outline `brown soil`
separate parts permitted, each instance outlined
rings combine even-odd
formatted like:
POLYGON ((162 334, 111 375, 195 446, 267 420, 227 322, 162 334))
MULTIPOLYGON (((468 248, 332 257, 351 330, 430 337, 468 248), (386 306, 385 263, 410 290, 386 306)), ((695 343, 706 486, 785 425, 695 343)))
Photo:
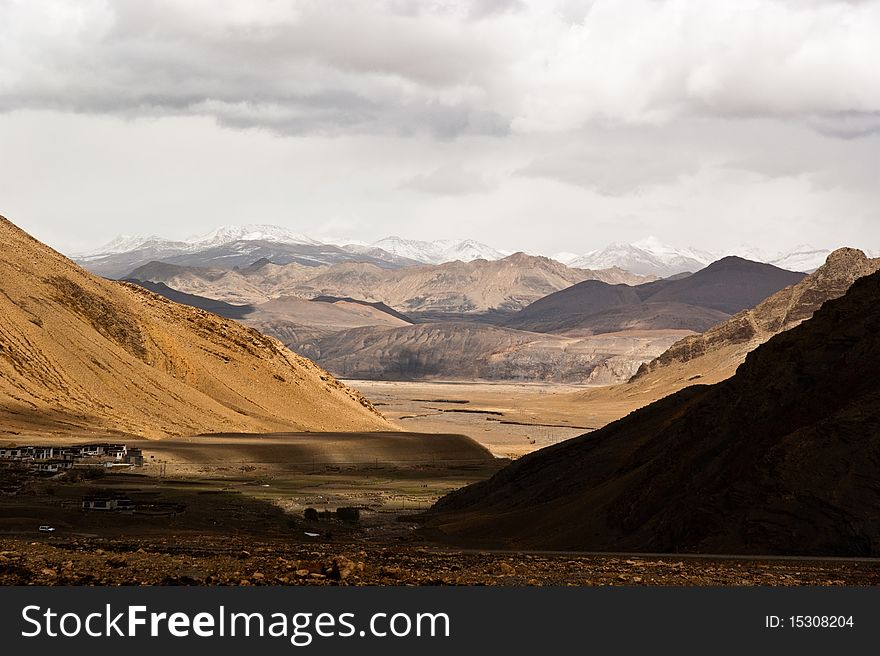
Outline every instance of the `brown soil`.
POLYGON ((360 394, 345 387, 312 362, 289 351, 276 340, 205 311, 179 305, 136 286, 97 278, 0 217, 0 315, 0 424, 4 433, 13 435, 68 434, 79 432, 139 435, 152 437, 222 431, 257 432, 288 430, 387 430, 390 426, 360 394))
POLYGON ((163 540, 125 539, 44 539, 30 541, 0 538, 0 585, 372 585, 625 585, 713 586, 774 585, 872 586, 880 584, 880 562, 659 557, 623 555, 535 554, 492 552, 467 552, 414 545, 392 546, 296 542, 198 535, 163 540))

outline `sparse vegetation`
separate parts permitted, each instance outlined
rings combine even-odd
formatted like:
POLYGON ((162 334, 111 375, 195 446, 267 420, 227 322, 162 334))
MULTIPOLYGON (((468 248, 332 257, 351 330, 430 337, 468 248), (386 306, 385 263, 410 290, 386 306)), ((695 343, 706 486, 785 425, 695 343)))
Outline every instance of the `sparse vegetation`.
POLYGON ((342 521, 351 522, 358 522, 360 519, 360 510, 355 507, 341 507, 336 509, 336 518, 342 521))
POLYGON ((67 471, 59 478, 66 483, 76 483, 81 481, 96 480, 104 477, 106 473, 105 468, 95 467, 89 467, 85 468, 74 468, 67 471))

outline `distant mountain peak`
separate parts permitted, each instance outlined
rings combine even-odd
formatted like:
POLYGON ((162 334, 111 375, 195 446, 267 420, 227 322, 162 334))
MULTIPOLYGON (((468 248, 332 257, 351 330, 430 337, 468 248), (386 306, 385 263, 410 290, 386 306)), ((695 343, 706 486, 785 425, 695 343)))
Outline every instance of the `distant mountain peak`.
POLYGON ((460 261, 467 262, 479 259, 491 261, 502 259, 505 254, 481 242, 472 239, 454 240, 449 239, 432 241, 415 240, 405 239, 397 235, 393 235, 372 243, 372 245, 395 255, 427 264, 437 264, 454 261, 460 261))
POLYGON ((205 235, 187 240, 187 243, 201 247, 221 246, 236 241, 263 241, 296 244, 308 244, 317 245, 321 243, 313 239, 279 226, 263 224, 247 224, 245 225, 226 225, 218 227, 205 235))
POLYGON ((658 251, 673 250, 672 248, 652 235, 650 235, 642 239, 634 242, 630 245, 650 251, 658 251))
POLYGON ((115 238, 99 247, 90 251, 78 254, 79 257, 87 257, 100 254, 125 253, 141 247, 147 243, 153 241, 157 242, 164 241, 160 237, 153 235, 148 236, 142 235, 134 235, 120 234, 115 238))
POLYGON ((676 248, 665 244, 656 238, 650 236, 634 243, 612 242, 603 249, 591 252, 569 261, 568 266, 593 269, 621 268, 642 275, 666 277, 700 269, 711 263, 715 259, 711 254, 692 248, 676 248))

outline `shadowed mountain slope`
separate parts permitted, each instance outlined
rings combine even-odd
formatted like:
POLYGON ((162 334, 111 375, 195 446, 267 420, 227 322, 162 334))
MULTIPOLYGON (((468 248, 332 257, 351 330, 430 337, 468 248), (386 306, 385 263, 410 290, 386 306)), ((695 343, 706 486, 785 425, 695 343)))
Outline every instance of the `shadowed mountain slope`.
POLYGON ((712 386, 694 386, 659 401, 599 430, 520 459, 490 479, 449 494, 435 505, 427 527, 453 542, 536 548, 628 551, 775 554, 876 555, 880 541, 880 379, 874 374, 880 367, 880 272, 857 280, 844 297, 825 303, 810 320, 780 334, 752 352, 733 378, 712 386))
POLYGON ((210 312, 226 318, 240 320, 255 310, 254 306, 246 305, 236 305, 197 295, 180 292, 162 283, 130 279, 123 282, 135 284, 174 302, 210 312))
POLYGON ((633 287, 607 284, 597 281, 583 282, 535 301, 505 322, 507 327, 543 332, 566 332, 575 330, 595 333, 624 330, 634 326, 644 329, 685 329, 701 331, 739 311, 752 307, 775 292, 804 278, 805 274, 791 272, 733 256, 724 258, 689 276, 651 282, 633 287))

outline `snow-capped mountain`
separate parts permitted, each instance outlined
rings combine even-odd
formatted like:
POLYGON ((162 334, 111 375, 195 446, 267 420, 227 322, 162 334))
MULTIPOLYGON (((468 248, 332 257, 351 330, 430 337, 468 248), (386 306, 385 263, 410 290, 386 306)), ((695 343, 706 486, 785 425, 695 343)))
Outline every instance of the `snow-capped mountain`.
POLYGON ((819 249, 809 245, 805 244, 796 247, 789 251, 781 253, 767 261, 777 267, 793 271, 802 272, 811 272, 823 265, 831 251, 826 249, 819 249))
POLYGON ((429 264, 438 264, 457 260, 467 262, 478 259, 495 260, 503 258, 506 254, 478 241, 472 240, 448 240, 426 241, 404 239, 397 236, 391 236, 375 242, 372 246, 401 257, 429 264))
POLYGON ((146 248, 150 248, 158 251, 189 252, 197 252, 241 241, 258 241, 291 244, 321 245, 321 242, 278 226, 256 224, 221 226, 206 234, 180 241, 170 240, 154 235, 149 236, 139 235, 121 235, 100 247, 89 252, 78 254, 79 259, 129 252, 146 248))
POLYGON ((573 259, 565 264, 578 268, 601 269, 618 267, 637 274, 661 277, 666 277, 686 272, 693 272, 703 268, 717 259, 710 253, 691 248, 677 248, 667 245, 652 237, 633 243, 613 243, 600 250, 594 251, 573 259))
POLYGON ((735 256, 757 262, 768 263, 777 256, 769 254, 762 249, 745 243, 733 248, 720 252, 716 253, 716 259, 726 256, 735 256))
POLYGON ((301 244, 318 245, 322 242, 278 226, 261 224, 250 224, 248 225, 232 225, 220 226, 206 235, 193 238, 186 241, 195 249, 206 249, 224 245, 238 241, 260 241, 291 244, 301 244))
POLYGON ((770 253, 747 244, 742 244, 734 248, 714 253, 693 248, 671 247, 654 238, 650 237, 634 243, 613 243, 602 249, 572 259, 566 252, 554 258, 571 267, 596 269, 616 266, 638 274, 666 277, 688 271, 694 272, 726 256, 733 255, 757 262, 767 263, 791 271, 809 273, 822 266, 832 250, 818 248, 805 244, 777 253, 770 253))
POLYGON ((278 264, 297 263, 307 266, 318 266, 350 261, 371 263, 383 268, 413 265, 417 262, 383 251, 376 247, 342 247, 322 242, 278 226, 258 225, 222 226, 206 234, 183 241, 176 241, 153 237, 122 236, 94 251, 76 256, 75 260, 93 272, 111 278, 123 277, 147 263, 157 261, 189 266, 229 268, 247 266, 263 258, 278 264))
MULTIPOLYGON (((260 224, 222 226, 207 234, 180 241, 153 236, 121 235, 98 249, 78 255, 75 259, 97 273, 111 277, 121 276, 150 261, 159 261, 197 266, 246 266, 259 259, 268 259, 279 264, 294 262, 314 266, 346 261, 369 262, 379 266, 395 268, 417 264, 439 264, 455 261, 469 262, 477 259, 498 260, 510 254, 474 240, 447 240, 423 241, 391 236, 372 243, 351 239, 315 239, 279 226, 260 224)), ((570 267, 598 270, 616 267, 639 275, 667 277, 686 272, 694 272, 727 255, 735 255, 754 261, 765 262, 790 271, 811 272, 823 264, 830 251, 805 244, 773 255, 747 244, 721 252, 713 253, 693 248, 672 247, 653 237, 632 243, 612 243, 602 249, 579 255, 569 252, 556 253, 552 258, 570 267)))
POLYGON ((186 242, 176 242, 164 239, 154 235, 149 236, 139 235, 120 235, 109 242, 93 250, 76 254, 74 256, 83 259, 117 253, 124 253, 151 246, 160 248, 165 247, 184 247, 186 242))
POLYGON ((571 262, 581 257, 579 254, 571 252, 566 251, 562 251, 549 256, 550 258, 559 262, 567 265, 571 262))

